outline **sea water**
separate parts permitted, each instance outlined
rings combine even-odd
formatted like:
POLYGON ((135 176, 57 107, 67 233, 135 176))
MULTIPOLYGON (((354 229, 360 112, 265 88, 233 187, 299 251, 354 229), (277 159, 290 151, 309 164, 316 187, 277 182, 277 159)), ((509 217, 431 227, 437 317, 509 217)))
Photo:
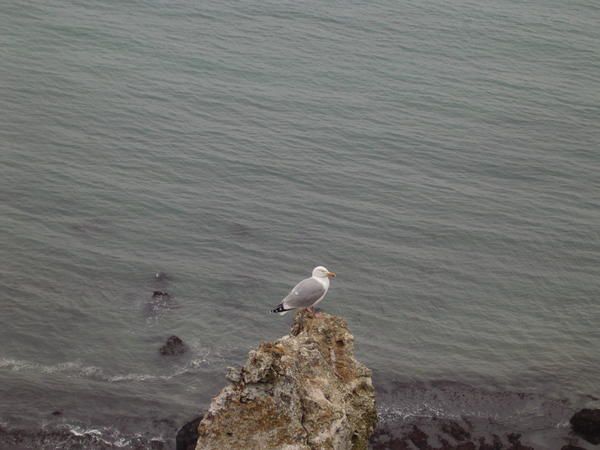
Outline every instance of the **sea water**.
POLYGON ((0 425, 13 429, 42 429, 62 426, 127 446, 136 438, 172 440, 172 430, 202 411, 224 384, 225 367, 242 364, 250 348, 286 334, 291 320, 268 313, 291 288, 321 263, 338 274, 321 308, 346 319, 355 337, 357 357, 373 370, 382 411, 392 414, 419 413, 424 403, 404 404, 389 386, 444 382, 459 383, 489 392, 527 393, 577 406, 591 404, 600 394, 600 76, 600 10, 596 1, 369 1, 94 1, 0 1, 0 425), (182 338, 190 350, 182 357, 162 357, 157 350, 172 333, 182 338), (152 298, 154 290, 168 291, 169 297, 152 298))

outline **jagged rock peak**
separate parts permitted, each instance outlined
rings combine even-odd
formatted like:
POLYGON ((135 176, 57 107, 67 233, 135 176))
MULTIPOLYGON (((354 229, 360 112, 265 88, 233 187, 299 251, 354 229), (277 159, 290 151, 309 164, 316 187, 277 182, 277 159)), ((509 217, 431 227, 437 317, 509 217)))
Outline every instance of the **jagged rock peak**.
POLYGON ((290 334, 272 342, 261 343, 257 349, 250 351, 246 364, 240 369, 229 369, 227 376, 230 382, 212 402, 198 429, 197 450, 246 449, 283 449, 287 450, 328 449, 366 449, 377 419, 375 399, 370 370, 353 357, 353 337, 343 319, 322 312, 317 316, 309 312, 299 311, 296 315, 290 334))

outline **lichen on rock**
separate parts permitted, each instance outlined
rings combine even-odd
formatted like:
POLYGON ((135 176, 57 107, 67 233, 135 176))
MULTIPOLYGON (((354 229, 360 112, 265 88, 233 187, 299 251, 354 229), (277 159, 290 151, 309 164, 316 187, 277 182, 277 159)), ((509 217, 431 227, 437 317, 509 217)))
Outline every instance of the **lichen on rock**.
POLYGON ((353 352, 353 338, 344 319, 323 313, 317 315, 301 310, 296 315, 290 334, 274 342, 261 343, 256 350, 250 351, 246 364, 239 370, 229 368, 227 377, 230 382, 212 402, 198 428, 197 450, 244 449, 281 449, 292 450, 325 449, 366 449, 377 420, 374 392, 370 370, 355 359, 353 352))

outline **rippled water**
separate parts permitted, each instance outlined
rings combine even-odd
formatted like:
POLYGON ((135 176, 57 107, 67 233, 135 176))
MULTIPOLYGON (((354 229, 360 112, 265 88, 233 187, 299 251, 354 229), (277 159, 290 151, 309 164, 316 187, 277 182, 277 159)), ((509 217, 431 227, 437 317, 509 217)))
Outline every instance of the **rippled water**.
POLYGON ((292 285, 320 263, 339 273, 322 308, 346 317, 357 340, 357 353, 381 383, 452 380, 491 390, 536 393, 581 405, 600 395, 596 377, 600 370, 600 106, 600 10, 594 1, 471 2, 467 1, 281 2, 102 1, 83 2, 0 2, 0 367, 1 425, 34 428, 57 423, 80 427, 109 427, 123 433, 168 434, 168 430, 202 410, 222 385, 225 366, 241 363, 251 346, 286 333, 289 321, 268 313, 292 285), (191 346, 188 355, 172 359, 161 357, 156 349, 173 333, 191 346), (171 300, 151 299, 156 289, 169 291, 171 300), (154 279, 159 270, 169 279, 154 279))

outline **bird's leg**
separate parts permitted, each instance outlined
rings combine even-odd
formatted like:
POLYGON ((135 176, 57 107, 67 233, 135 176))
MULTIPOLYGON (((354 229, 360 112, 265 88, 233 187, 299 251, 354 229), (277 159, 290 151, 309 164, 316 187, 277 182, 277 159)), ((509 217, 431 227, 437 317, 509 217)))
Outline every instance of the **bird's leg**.
POLYGON ((314 306, 309 306, 311 307, 306 308, 308 312, 312 314, 315 317, 319 317, 320 313, 319 310, 318 312, 314 306))

